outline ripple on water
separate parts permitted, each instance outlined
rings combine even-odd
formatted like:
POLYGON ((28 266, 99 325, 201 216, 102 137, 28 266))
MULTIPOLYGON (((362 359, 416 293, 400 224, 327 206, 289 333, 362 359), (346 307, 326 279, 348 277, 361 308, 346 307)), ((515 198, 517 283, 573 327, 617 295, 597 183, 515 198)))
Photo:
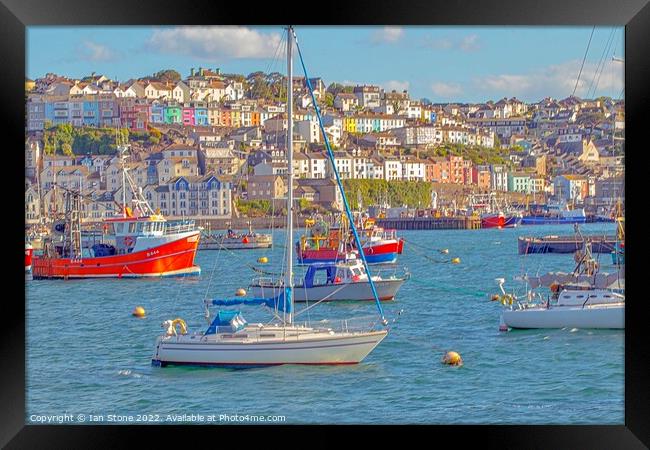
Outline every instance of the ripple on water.
MULTIPOLYGON (((199 252, 196 262, 204 268, 202 277, 185 279, 50 281, 37 280, 27 285, 27 412, 40 414, 82 410, 95 413, 174 414, 179 412, 213 414, 282 414, 291 423, 623 423, 624 402, 624 332, 596 330, 527 330, 498 333, 500 306, 488 301, 495 288, 494 278, 504 277, 513 288, 512 277, 527 269, 532 273, 563 269, 574 264, 570 255, 517 255, 516 238, 531 231, 507 230, 402 232, 408 243, 398 265, 408 267, 412 275, 393 302, 383 303, 388 317, 399 317, 387 339, 359 365, 328 367, 281 366, 264 369, 157 368, 150 365, 154 342, 164 319, 183 317, 193 330, 205 327, 201 300, 233 293, 254 275, 247 267, 263 255, 269 257, 269 271, 282 262, 282 235, 277 232, 274 250, 244 252, 234 255, 223 252, 199 252), (409 249, 409 243, 430 248, 434 258, 461 257, 461 264, 431 263, 409 249), (463 367, 448 367, 439 362, 447 350, 459 351, 464 361, 463 367), (130 313, 137 304, 144 307, 148 316, 135 320, 130 313), (434 254, 440 248, 449 248, 449 255, 434 254), (567 382, 568 376, 579 381, 577 386, 567 382)), ((324 305, 309 312, 312 320, 376 313, 372 304, 324 305)), ((243 310, 249 321, 268 320, 265 310, 256 308, 243 310)), ((560 234, 560 228, 535 227, 535 233, 560 234)))

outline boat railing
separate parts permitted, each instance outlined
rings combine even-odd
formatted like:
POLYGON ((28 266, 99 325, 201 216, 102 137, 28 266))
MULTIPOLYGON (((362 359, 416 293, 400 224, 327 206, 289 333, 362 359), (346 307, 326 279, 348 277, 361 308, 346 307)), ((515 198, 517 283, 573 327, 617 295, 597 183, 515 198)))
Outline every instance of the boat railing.
POLYGON ((187 222, 171 223, 167 223, 164 230, 164 234, 166 235, 179 233, 192 231, 197 230, 195 226, 194 221, 189 221, 187 222))
POLYGON ((280 287, 283 285, 283 281, 281 279, 270 277, 257 277, 252 279, 251 284, 251 285, 256 286, 263 286, 280 287))
POLYGON ((305 324, 305 326, 317 328, 325 328, 337 332, 347 332, 351 333, 358 332, 367 332, 377 328, 381 325, 381 321, 375 316, 361 316, 363 317, 358 317, 343 319, 334 319, 336 320, 325 319, 318 321, 312 321, 305 324))

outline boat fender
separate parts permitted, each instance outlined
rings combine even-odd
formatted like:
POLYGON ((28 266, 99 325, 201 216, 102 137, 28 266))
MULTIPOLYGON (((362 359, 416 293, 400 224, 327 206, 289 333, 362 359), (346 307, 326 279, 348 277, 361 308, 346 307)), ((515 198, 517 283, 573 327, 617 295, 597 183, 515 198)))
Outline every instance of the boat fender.
POLYGON ((166 336, 173 336, 177 335, 176 325, 180 325, 180 331, 182 335, 187 334, 187 325, 183 319, 177 318, 178 319, 164 321, 161 326, 166 329, 166 336))
POLYGON ((352 277, 352 281, 354 282, 358 282, 360 279, 361 278, 357 275, 353 275, 352 277))

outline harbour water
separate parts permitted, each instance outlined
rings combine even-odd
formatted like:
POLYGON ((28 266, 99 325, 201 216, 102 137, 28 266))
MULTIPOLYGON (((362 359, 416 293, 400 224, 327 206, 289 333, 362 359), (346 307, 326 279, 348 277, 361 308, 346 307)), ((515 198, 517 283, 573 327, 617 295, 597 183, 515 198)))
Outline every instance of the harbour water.
MULTIPOLYGON (((205 329, 203 298, 230 297, 257 275, 246 264, 270 271, 279 270, 283 256, 284 231, 274 230, 274 249, 247 251, 202 251, 196 256, 203 273, 200 277, 129 280, 39 280, 26 282, 27 362, 26 423, 35 423, 35 416, 69 414, 75 418, 82 413, 86 424, 94 414, 105 424, 111 415, 146 416, 147 422, 167 423, 178 415, 285 416, 287 423, 564 424, 624 424, 624 331, 578 329, 498 331, 500 306, 489 297, 498 290, 494 278, 505 277, 507 288, 522 286, 511 278, 527 272, 572 271, 574 263, 572 254, 518 255, 517 236, 573 233, 571 224, 505 229, 418 231, 399 232, 407 241, 397 266, 407 266, 412 274, 393 302, 383 302, 388 320, 396 319, 387 338, 358 366, 284 366, 242 370, 178 367, 158 368, 150 365, 155 339, 161 332, 164 319, 185 318, 190 330, 205 329), (465 365, 459 367, 445 366, 439 361, 448 349, 461 353, 465 365), (133 318, 130 312, 139 304, 148 312, 144 319, 133 318), (270 263, 260 266, 255 260, 266 255, 270 263), (422 257, 423 247, 430 249, 428 254, 436 263, 422 257), (460 257, 460 264, 449 264, 453 257, 460 257), (449 255, 435 250, 449 248, 449 255)), ((340 319, 377 313, 372 303, 322 304, 311 310, 309 320, 340 319)), ((270 316, 262 307, 242 307, 248 321, 268 320, 270 316)), ((581 227, 583 233, 615 232, 614 224, 588 224, 581 227)), ((613 271, 610 255, 600 255, 601 271, 613 271)))

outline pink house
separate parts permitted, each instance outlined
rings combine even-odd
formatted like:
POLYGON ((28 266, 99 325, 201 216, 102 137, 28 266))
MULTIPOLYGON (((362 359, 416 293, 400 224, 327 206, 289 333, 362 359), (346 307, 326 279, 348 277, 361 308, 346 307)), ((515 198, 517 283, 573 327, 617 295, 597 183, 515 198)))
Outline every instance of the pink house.
POLYGON ((191 126, 195 125, 195 114, 194 107, 183 107, 182 112, 182 121, 183 125, 191 125, 191 126))

